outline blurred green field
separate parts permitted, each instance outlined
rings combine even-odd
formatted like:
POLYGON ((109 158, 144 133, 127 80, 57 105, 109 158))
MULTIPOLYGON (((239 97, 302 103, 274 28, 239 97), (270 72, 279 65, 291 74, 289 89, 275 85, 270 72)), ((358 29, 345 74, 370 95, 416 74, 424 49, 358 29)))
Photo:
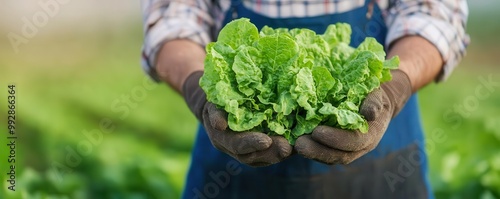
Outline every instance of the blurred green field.
MULTIPOLYGON (((21 53, 14 54, 7 41, 0 40, 0 113, 2 120, 0 124, 0 161, 1 181, 0 198, 179 198, 181 193, 195 135, 196 121, 178 95, 163 84, 156 85, 146 78, 140 67, 140 50, 142 42, 141 23, 139 18, 123 25, 100 25, 91 30, 79 31, 70 27, 63 31, 40 34, 23 47, 21 53), (18 133, 17 162, 17 192, 7 191, 6 159, 8 155, 4 133, 6 128, 6 103, 7 87, 11 83, 17 87, 17 129, 18 133), (69 160, 74 166, 68 164, 68 155, 74 151, 87 152, 78 158, 69 160), (96 132, 103 137, 93 144, 87 132, 96 132), (113 129, 99 129, 102 121, 112 123, 113 129)), ((500 87, 494 87, 489 96, 471 103, 476 96, 475 90, 481 83, 480 78, 488 79, 491 74, 494 82, 500 82, 500 41, 498 37, 500 30, 497 20, 500 16, 498 12, 483 13, 472 9, 468 29, 472 41, 467 56, 446 83, 428 86, 421 91, 419 97, 422 108, 422 117, 428 140, 437 144, 428 146, 432 184, 437 198, 463 198, 500 199, 500 87), (447 138, 439 143, 431 139, 435 132, 444 132, 447 138)))

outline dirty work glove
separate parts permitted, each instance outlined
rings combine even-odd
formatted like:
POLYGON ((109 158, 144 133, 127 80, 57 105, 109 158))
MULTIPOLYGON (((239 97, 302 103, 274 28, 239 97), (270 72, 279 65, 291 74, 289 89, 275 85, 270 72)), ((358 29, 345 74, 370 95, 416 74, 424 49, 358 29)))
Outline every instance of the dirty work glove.
POLYGON ((403 107, 412 93, 411 84, 407 75, 403 72, 399 70, 392 70, 392 80, 381 85, 381 87, 368 94, 360 108, 360 112, 368 122, 369 127, 369 131, 364 134, 358 131, 353 131, 340 129, 327 126, 319 126, 314 129, 311 135, 305 135, 298 138, 295 145, 295 148, 297 152, 307 158, 312 159, 328 164, 347 164, 362 156, 375 148, 378 144, 385 132, 392 118, 396 116, 403 107))
POLYGON ((277 163, 291 155, 292 147, 284 137, 278 136, 269 136, 261 132, 234 132, 228 128, 226 112, 217 108, 214 104, 207 102, 206 95, 199 85, 199 81, 204 72, 196 71, 187 78, 183 86, 183 96, 190 109, 204 126, 210 140, 214 147, 223 152, 231 156, 241 162, 253 166, 265 166, 277 163))

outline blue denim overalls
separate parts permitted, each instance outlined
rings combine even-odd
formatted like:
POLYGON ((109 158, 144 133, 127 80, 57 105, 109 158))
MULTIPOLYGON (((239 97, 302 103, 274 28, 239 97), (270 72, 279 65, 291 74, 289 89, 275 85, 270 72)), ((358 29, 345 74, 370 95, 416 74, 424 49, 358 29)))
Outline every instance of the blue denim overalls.
MULTIPOLYGON (((198 198, 202 199, 213 198, 257 199, 268 198, 364 198, 433 198, 427 178, 427 158, 423 149, 424 143, 423 133, 421 127, 416 94, 413 95, 399 114, 391 122, 388 129, 376 149, 350 164, 329 166, 303 157, 299 155, 295 155, 278 164, 260 168, 254 168, 241 164, 229 156, 215 149, 210 142, 203 127, 199 127, 183 197, 187 199, 198 198)), ((275 28, 281 27, 290 28, 309 28, 322 35, 328 25, 338 22, 345 22, 351 25, 353 34, 351 38, 351 46, 357 46, 368 36, 376 38, 380 43, 384 44, 387 31, 380 8, 373 0, 366 0, 364 6, 348 12, 323 16, 300 18, 285 18, 275 19, 260 15, 244 7, 242 0, 232 0, 230 10, 226 15, 225 24, 235 18, 245 17, 250 19, 259 29, 265 25, 275 28)))

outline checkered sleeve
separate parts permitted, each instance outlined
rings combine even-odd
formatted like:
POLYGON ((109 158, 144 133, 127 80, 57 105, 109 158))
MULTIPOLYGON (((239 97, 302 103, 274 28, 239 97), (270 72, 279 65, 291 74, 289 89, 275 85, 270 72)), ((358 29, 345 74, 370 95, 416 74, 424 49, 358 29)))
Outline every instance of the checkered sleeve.
POLYGON ((389 29, 386 41, 386 46, 388 46, 397 39, 407 35, 418 35, 423 37, 435 45, 442 57, 445 63, 441 72, 436 80, 437 82, 445 80, 456 66, 465 54, 466 48, 469 42, 469 38, 465 31, 466 22, 468 14, 468 8, 465 0, 443 0, 439 1, 419 0, 401 0, 392 2, 388 9, 386 20, 389 29))
POLYGON ((155 67, 158 52, 164 43, 170 40, 179 39, 189 39, 203 46, 210 42, 211 35, 211 27, 214 23, 210 11, 211 5, 210 0, 142 0, 141 4, 143 16, 144 41, 142 49, 142 58, 141 60, 144 71, 155 81, 160 81, 156 72, 155 67))

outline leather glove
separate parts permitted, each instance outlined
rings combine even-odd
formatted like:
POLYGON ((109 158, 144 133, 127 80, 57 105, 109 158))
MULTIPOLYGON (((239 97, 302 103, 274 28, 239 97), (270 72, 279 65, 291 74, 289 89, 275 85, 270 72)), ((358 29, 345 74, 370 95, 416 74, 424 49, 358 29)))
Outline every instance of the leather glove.
POLYGON ((391 70, 392 80, 381 85, 379 89, 375 90, 368 95, 360 108, 360 112, 368 122, 369 130, 366 134, 356 131, 345 130, 321 125, 315 128, 311 135, 305 135, 298 138, 295 145, 295 150, 300 154, 307 158, 316 160, 328 164, 347 164, 369 152, 377 146, 385 132, 392 118, 396 116, 403 107, 412 94, 411 84, 409 78, 403 71, 397 70, 391 70))
POLYGON ((253 166, 266 166, 280 162, 291 155, 292 147, 284 137, 280 136, 269 136, 261 132, 234 132, 228 128, 226 112, 217 108, 214 104, 207 102, 206 95, 199 85, 199 81, 204 72, 201 71, 195 71, 185 81, 183 88, 183 96, 190 109, 203 125, 213 146, 217 149, 231 156, 241 162, 253 166))

